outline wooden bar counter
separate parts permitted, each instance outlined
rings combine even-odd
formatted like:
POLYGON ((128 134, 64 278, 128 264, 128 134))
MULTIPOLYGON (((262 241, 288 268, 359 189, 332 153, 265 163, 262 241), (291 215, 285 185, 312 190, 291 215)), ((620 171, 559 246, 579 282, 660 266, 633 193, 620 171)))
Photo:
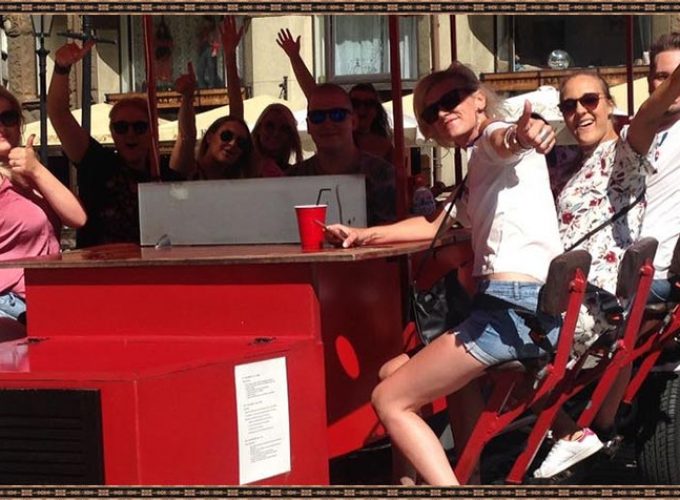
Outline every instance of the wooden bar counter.
MULTIPOLYGON (((83 421, 92 421, 94 439, 83 443, 82 464, 72 467, 64 483, 145 484, 236 484, 253 481, 262 484, 328 484, 328 460, 360 448, 384 435, 369 401, 381 364, 403 350, 404 289, 412 256, 426 249, 428 242, 305 252, 296 245, 225 246, 144 248, 133 245, 112 245, 64 253, 60 256, 12 262, 26 269, 29 338, 0 344, 0 398, 23 396, 28 388, 35 397, 85 393, 93 398, 92 411, 85 411, 83 421), (284 358, 288 407, 290 448, 266 450, 290 457, 289 469, 271 474, 256 469, 267 461, 243 464, 244 438, 252 437, 237 425, 237 370, 240 365, 284 358)), ((448 267, 470 259, 467 233, 453 233, 439 262, 448 267)), ((57 484, 60 477, 46 473, 44 483, 57 484)), ((65 414, 76 412, 68 401, 63 404, 65 414)), ((25 403, 34 410, 47 403, 25 403)))

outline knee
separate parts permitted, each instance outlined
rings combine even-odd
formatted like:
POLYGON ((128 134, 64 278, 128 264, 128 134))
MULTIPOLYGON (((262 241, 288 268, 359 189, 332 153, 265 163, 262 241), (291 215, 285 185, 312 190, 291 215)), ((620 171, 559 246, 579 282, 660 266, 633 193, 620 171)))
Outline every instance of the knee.
POLYGON ((395 372, 409 360, 409 356, 407 354, 403 353, 391 359, 382 365, 378 372, 379 380, 384 380, 390 376, 395 372))
POLYGON ((372 392, 371 397, 371 402, 379 418, 382 420, 388 415, 390 407, 389 400, 389 392, 386 386, 386 384, 381 382, 376 386, 372 392))

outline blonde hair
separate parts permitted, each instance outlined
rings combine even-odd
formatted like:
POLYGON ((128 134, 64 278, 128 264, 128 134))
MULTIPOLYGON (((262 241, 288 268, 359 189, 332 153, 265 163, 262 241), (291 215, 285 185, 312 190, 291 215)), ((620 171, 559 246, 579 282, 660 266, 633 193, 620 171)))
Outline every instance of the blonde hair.
POLYGON ((127 108, 134 108, 139 110, 143 112, 148 120, 149 114, 149 107, 148 100, 143 97, 128 97, 120 100, 115 103, 111 109, 109 115, 109 119, 113 122, 114 117, 120 109, 127 108))
POLYGON ((458 61, 454 61, 447 69, 432 72, 419 80, 414 90, 413 106, 418 125, 425 138, 433 138, 443 145, 451 146, 448 141, 436 136, 434 127, 423 120, 421 114, 426 107, 425 100, 428 93, 434 86, 442 82, 453 80, 461 83, 460 88, 471 92, 481 91, 485 97, 486 101, 484 112, 487 117, 493 119, 500 117, 499 100, 495 93, 482 84, 470 68, 458 61))
POLYGON ((266 107, 259 116, 252 130, 252 136, 255 149, 261 155, 262 148, 259 135, 265 119, 272 113, 278 113, 284 119, 290 130, 290 138, 287 149, 282 153, 280 158, 273 158, 276 163, 283 169, 287 168, 291 155, 294 154, 295 158, 295 163, 300 163, 303 159, 300 136, 297 130, 297 122, 293 114, 287 106, 279 103, 273 103, 266 107))

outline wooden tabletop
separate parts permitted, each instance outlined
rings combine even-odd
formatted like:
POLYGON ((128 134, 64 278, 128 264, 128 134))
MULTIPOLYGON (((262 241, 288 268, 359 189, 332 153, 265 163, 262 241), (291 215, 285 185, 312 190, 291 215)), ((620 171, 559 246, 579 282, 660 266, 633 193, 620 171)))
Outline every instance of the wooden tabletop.
MULTIPOLYGON (((350 262, 412 254, 425 250, 430 245, 429 241, 414 242, 343 249, 330 247, 317 251, 302 251, 298 244, 267 245, 226 245, 204 246, 179 246, 163 248, 143 247, 133 244, 113 244, 66 252, 50 256, 0 262, 0 267, 49 268, 125 267, 192 265, 265 264, 292 263, 350 262)), ((469 232, 462 230, 455 230, 447 234, 442 244, 454 244, 469 240, 469 232)))

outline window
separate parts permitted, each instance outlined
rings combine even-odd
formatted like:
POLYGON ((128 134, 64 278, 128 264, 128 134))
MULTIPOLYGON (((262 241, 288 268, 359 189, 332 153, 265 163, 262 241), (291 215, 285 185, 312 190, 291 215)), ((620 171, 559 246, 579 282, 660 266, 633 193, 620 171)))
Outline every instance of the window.
MULTIPOLYGON (((517 71, 548 67, 547 62, 549 54, 556 49, 567 52, 571 67, 582 67, 617 66, 626 64, 626 45, 627 16, 580 16, 504 16, 498 19, 496 35, 496 51, 498 55, 499 71, 517 71)), ((640 63, 645 63, 651 41, 651 16, 634 16, 633 36, 634 46, 633 58, 640 63)))
MULTIPOLYGON (((389 81, 390 75, 388 16, 359 16, 328 16, 326 28, 330 36, 327 58, 327 70, 328 80, 336 82, 381 81, 389 81)), ((403 80, 414 80, 418 78, 417 57, 417 25, 416 18, 412 16, 399 16, 401 67, 401 75, 403 80)))
MULTIPOLYGON (((199 88, 222 88, 226 86, 224 69, 223 54, 218 27, 222 16, 205 15, 195 16, 171 16, 153 16, 157 86, 158 90, 170 90, 174 88, 174 82, 177 77, 187 72, 187 64, 192 61, 199 88)), ((142 16, 130 16, 130 33, 132 60, 131 74, 130 78, 132 91, 142 91, 146 88, 145 75, 146 77, 142 16)), ((240 75, 243 80, 242 63, 243 40, 237 54, 240 75)))

